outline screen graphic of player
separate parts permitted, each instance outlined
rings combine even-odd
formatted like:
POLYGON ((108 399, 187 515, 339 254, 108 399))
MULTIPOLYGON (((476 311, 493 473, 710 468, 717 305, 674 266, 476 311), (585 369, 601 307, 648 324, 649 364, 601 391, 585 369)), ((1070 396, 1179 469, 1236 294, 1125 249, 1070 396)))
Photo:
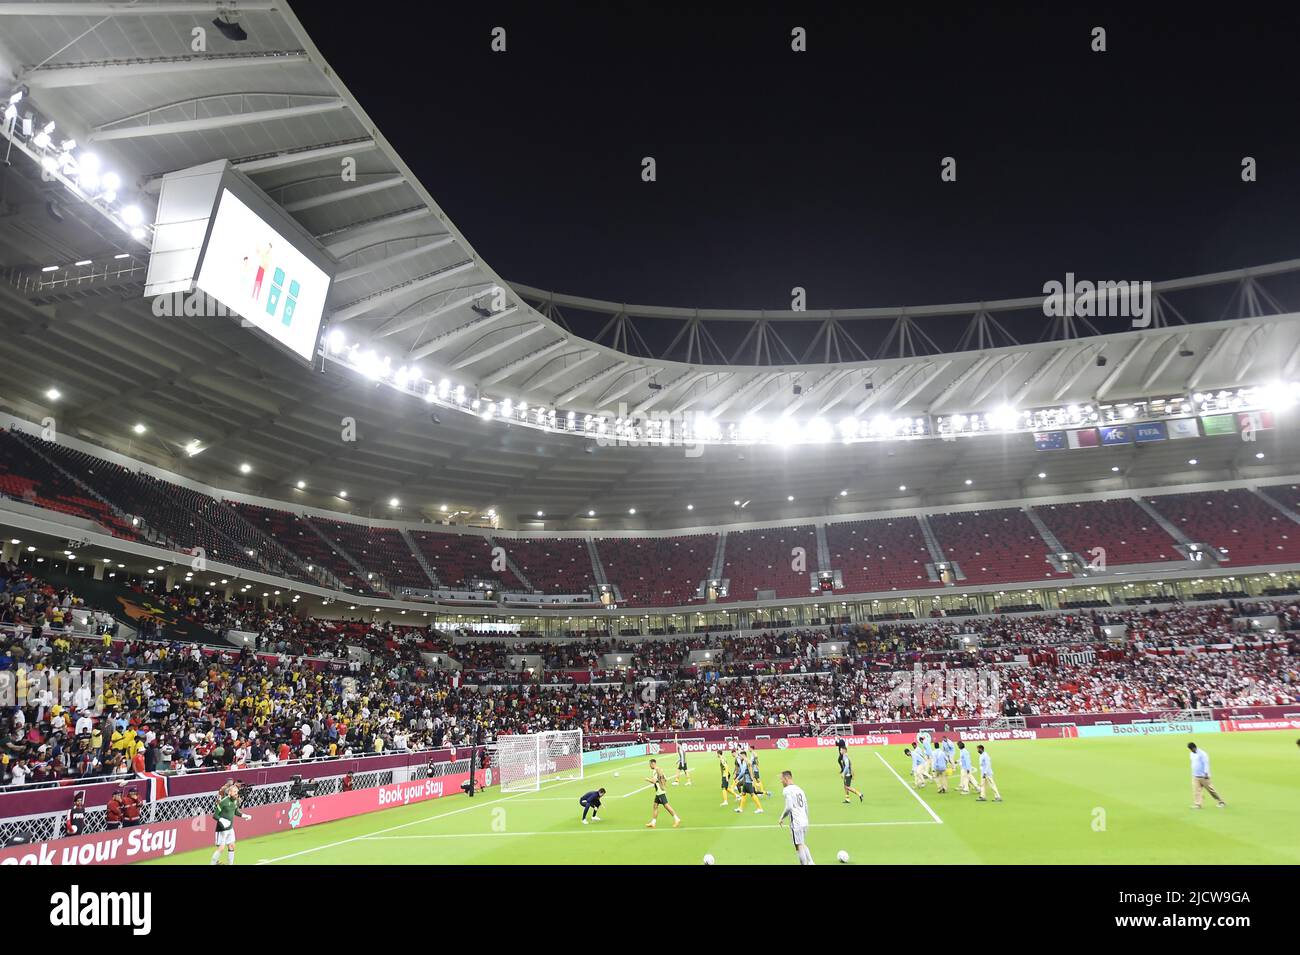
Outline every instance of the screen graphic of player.
POLYGON ((252 293, 252 297, 255 302, 260 300, 262 286, 266 273, 270 266, 272 251, 271 242, 256 247, 257 268, 254 278, 252 293))
POLYGON ((653 786, 654 798, 652 813, 652 819, 646 824, 646 828, 655 828, 661 805, 674 819, 673 828, 678 828, 681 823, 681 819, 668 802, 666 791, 667 780, 665 775, 658 767, 656 760, 651 759, 649 763, 651 775, 645 780, 653 786))

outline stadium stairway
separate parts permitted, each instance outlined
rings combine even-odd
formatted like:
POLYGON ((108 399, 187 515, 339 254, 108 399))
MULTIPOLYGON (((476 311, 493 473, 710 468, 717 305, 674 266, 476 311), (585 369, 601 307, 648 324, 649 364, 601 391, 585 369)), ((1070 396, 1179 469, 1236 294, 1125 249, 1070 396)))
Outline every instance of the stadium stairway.
POLYGON ((304 578, 317 580, 327 587, 342 583, 322 566, 308 571, 308 564, 299 555, 285 547, 279 542, 255 525, 239 510, 223 500, 221 503, 227 515, 247 528, 250 535, 262 543, 257 547, 258 562, 271 573, 275 573, 269 561, 265 560, 262 555, 283 553, 287 559, 295 565, 304 578))
MULTIPOLYGON (((1069 573, 1075 577, 1086 576, 1067 568, 1058 555, 1070 552, 1034 511, 1032 507, 1025 506, 1023 510, 1026 516, 1050 549, 1049 553, 1045 555, 1047 561, 1057 573, 1069 573)), ((1082 559, 1075 555, 1081 566, 1085 563, 1082 559)))
POLYGON ((598 586, 607 586, 609 582, 602 562, 598 553, 594 538, 588 536, 585 540, 593 572, 594 578, 598 586))
MULTIPOLYGON (((16 427, 9 432, 15 439, 37 457, 83 491, 87 496, 104 504, 110 511, 126 527, 136 527, 141 537, 154 540, 160 545, 172 550, 181 550, 177 544, 156 528, 146 523, 143 518, 129 514, 79 477, 68 470, 44 453, 37 443, 16 427)), ((114 531, 106 528, 110 536, 114 531)))
POLYGON ((526 590, 533 591, 536 589, 530 580, 523 572, 514 561, 511 556, 508 549, 501 545, 496 539, 489 535, 485 537, 489 547, 493 549, 501 547, 505 560, 506 566, 511 572, 523 585, 526 590))
POLYGON ((727 530, 719 530, 715 553, 710 571, 710 579, 721 579, 725 563, 725 557, 727 534, 727 530))
POLYGON ((375 583, 369 589, 386 593, 390 593, 385 580, 379 575, 365 569, 353 555, 346 550, 340 541, 333 540, 312 521, 305 513, 302 517, 303 524, 313 531, 328 548, 342 557, 352 569, 363 586, 372 581, 375 583))
POLYGON ((1263 493, 1259 488, 1247 488, 1253 494, 1300 525, 1300 514, 1288 507, 1279 500, 1276 500, 1268 494, 1263 493))
POLYGON ((435 590, 441 589, 442 585, 433 569, 408 532, 405 528, 399 528, 400 535, 435 590))
POLYGON ((819 572, 828 572, 832 569, 831 564, 830 552, 824 523, 816 523, 815 527, 817 547, 818 568, 819 572))
POLYGON ((931 558, 933 564, 948 562, 925 514, 918 514, 917 519, 922 529, 923 539, 931 558))
POLYGON ((1165 517, 1153 506, 1147 501, 1140 497, 1133 497, 1134 502, 1179 544, 1185 557, 1188 547, 1192 542, 1179 528, 1165 517))

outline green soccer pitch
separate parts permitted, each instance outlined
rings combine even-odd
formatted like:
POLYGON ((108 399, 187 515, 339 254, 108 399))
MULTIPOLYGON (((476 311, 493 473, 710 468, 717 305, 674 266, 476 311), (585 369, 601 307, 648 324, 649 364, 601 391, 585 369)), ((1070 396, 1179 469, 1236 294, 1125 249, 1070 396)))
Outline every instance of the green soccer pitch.
MULTIPOLYGON (((834 748, 760 751, 761 776, 774 795, 763 801, 764 814, 721 807, 716 754, 691 753, 692 786, 668 786, 669 801, 684 821, 679 830, 662 810, 657 831, 645 829, 652 803, 646 757, 588 768, 586 779, 546 785, 540 791, 502 796, 494 787, 471 798, 457 795, 294 831, 238 841, 237 864, 699 864, 707 853, 719 864, 797 864, 788 829, 776 825, 782 811, 778 773, 789 768, 809 798, 809 846, 818 864, 835 864, 838 850, 850 853, 850 864, 1192 864, 1300 864, 1300 752, 1293 732, 1206 734, 1194 739, 1211 755, 1214 784, 1228 805, 1192 810, 1187 736, 999 742, 987 746, 1004 802, 976 803, 974 795, 937 794, 932 783, 917 793, 910 783, 910 766, 900 746, 853 748, 855 783, 866 801, 843 804, 834 748), (579 794, 602 786, 608 789, 599 824, 580 825, 579 794)), ((209 848, 146 864, 208 864, 209 848)), ((660 763, 671 781, 677 758, 666 753, 660 763)))

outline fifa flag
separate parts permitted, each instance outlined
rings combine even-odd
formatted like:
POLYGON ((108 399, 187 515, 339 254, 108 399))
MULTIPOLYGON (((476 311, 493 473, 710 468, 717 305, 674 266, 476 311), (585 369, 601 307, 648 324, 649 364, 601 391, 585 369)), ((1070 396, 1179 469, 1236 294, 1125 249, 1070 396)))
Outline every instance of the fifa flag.
POLYGON ((1202 420, 1205 436, 1236 434, 1237 427, 1234 414, 1224 414, 1205 416, 1202 420))
POLYGON ((1200 437, 1196 418, 1181 418, 1167 421, 1167 435, 1170 440, 1200 437))
POLYGON ((1057 431, 1056 432, 1036 433, 1034 435, 1035 446, 1037 450, 1057 450, 1065 448, 1065 432, 1057 431))
POLYGON ((1165 422, 1153 422, 1136 425, 1134 429, 1135 441, 1139 443, 1158 441, 1166 440, 1165 422))
POLYGON ((1237 414, 1238 425, 1243 434, 1249 434, 1261 430, 1272 430, 1274 426, 1273 412, 1269 411, 1257 411, 1255 412, 1241 412, 1237 414))
POLYGON ((1128 426, 1100 427, 1101 442, 1102 446, 1124 445, 1132 442, 1132 428, 1128 426))
POLYGON ((1070 449, 1085 448, 1094 448, 1099 446, 1100 442, 1098 430, 1093 428, 1068 431, 1068 445, 1070 449))

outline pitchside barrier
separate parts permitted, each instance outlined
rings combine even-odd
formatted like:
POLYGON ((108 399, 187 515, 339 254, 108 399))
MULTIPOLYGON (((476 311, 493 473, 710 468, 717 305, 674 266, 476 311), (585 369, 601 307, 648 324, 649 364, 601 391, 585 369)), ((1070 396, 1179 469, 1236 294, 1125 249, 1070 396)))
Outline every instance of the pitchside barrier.
MULTIPOLYGON (((1168 713, 1118 713, 1026 718, 1027 728, 991 728, 975 720, 854 725, 851 735, 810 735, 808 726, 770 726, 697 730, 679 742, 689 752, 715 752, 742 743, 758 749, 833 748, 840 737, 850 746, 886 746, 910 743, 921 730, 970 742, 1274 730, 1300 730, 1300 704, 1280 706, 1216 708, 1212 720, 1152 720, 1168 713)), ((336 792, 344 773, 353 773, 355 786, 390 784, 425 778, 432 760, 435 774, 467 770, 465 759, 450 762, 451 751, 440 750, 213 771, 168 777, 169 797, 158 794, 164 778, 136 779, 127 784, 154 798, 145 804, 144 821, 158 823, 209 810, 215 791, 230 777, 242 778, 250 783, 250 805, 286 799, 291 776, 319 780, 321 793, 336 792)), ((0 793, 0 842, 26 832, 33 839, 54 839, 71 805, 74 789, 87 792, 87 832, 98 832, 104 825, 104 806, 116 785, 65 780, 60 787, 0 793)), ((582 753, 583 767, 619 760, 677 753, 672 733, 637 738, 626 734, 586 738, 586 744, 597 746, 582 753)))
MULTIPOLYGON (((214 845, 215 825, 212 815, 212 799, 208 797, 202 808, 175 819, 62 839, 48 839, 0 850, 0 865, 115 865, 161 858, 214 845)), ((242 808, 253 819, 236 823, 237 838, 245 839, 316 825, 402 805, 422 802, 461 792, 470 775, 468 770, 441 777, 358 789, 292 800, 282 791, 276 801, 242 808)), ((489 785, 491 770, 477 770, 476 786, 489 785)))
POLYGON ((175 775, 91 783, 67 780, 60 787, 29 790, 19 789, 0 794, 0 847, 17 836, 32 839, 55 839, 60 832, 76 791, 86 793, 86 834, 105 830, 106 802, 119 786, 137 791, 142 799, 141 820, 146 823, 166 822, 210 809, 218 789, 230 778, 246 781, 245 798, 249 806, 285 800, 293 777, 299 774, 307 783, 316 783, 321 794, 340 791, 343 775, 352 775, 354 789, 426 778, 439 776, 468 770, 467 758, 452 759, 451 749, 277 764, 267 767, 234 767, 175 775))
MULTIPOLYGON (((27 830, 28 843, 0 849, 0 865, 64 865, 123 864, 168 856, 213 845, 212 794, 159 800, 147 805, 148 816, 141 825, 104 832, 102 811, 87 811, 88 834, 67 838, 54 838, 64 814, 41 816, 39 831, 27 830)), ((318 778, 321 786, 311 798, 290 799, 288 782, 249 788, 243 810, 254 818, 237 824, 238 835, 246 839, 459 793, 469 778, 469 759, 434 766, 447 771, 445 775, 429 775, 428 766, 410 768, 410 780, 391 782, 393 769, 354 776, 354 790, 340 792, 341 777, 318 778)), ((1028 728, 926 727, 931 733, 971 742, 1155 735, 1300 729, 1300 714, 1291 707, 1233 708, 1231 717, 1217 720, 1104 722, 1080 726, 1058 725, 1028 728)), ((583 765, 676 752, 677 742, 690 751, 716 751, 742 742, 734 728, 712 736, 608 746, 583 753, 583 765)), ((905 744, 915 737, 896 731, 832 736, 770 735, 771 727, 762 734, 751 734, 743 742, 757 749, 833 748, 841 738, 849 746, 884 746, 905 744)), ((476 772, 476 788, 494 784, 492 768, 476 772)), ((31 826, 35 819, 6 819, 0 827, 31 826)))

